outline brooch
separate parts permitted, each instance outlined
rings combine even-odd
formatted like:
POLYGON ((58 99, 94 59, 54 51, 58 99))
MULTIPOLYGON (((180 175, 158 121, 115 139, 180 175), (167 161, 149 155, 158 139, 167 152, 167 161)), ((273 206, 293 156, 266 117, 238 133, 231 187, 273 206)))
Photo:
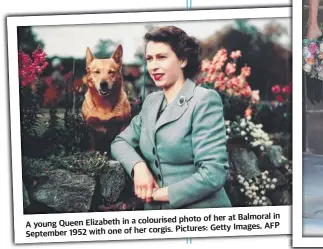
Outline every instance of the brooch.
POLYGON ((185 96, 181 96, 178 101, 178 105, 181 106, 184 104, 185 100, 185 96))

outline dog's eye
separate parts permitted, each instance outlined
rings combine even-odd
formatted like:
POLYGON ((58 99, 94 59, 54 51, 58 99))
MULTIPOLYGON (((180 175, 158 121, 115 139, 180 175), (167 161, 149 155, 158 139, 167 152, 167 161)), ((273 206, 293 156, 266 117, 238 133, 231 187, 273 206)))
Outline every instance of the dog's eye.
POLYGON ((98 74, 101 73, 97 70, 93 71, 94 74, 98 74))
POLYGON ((107 73, 111 75, 115 74, 115 71, 110 71, 107 73))

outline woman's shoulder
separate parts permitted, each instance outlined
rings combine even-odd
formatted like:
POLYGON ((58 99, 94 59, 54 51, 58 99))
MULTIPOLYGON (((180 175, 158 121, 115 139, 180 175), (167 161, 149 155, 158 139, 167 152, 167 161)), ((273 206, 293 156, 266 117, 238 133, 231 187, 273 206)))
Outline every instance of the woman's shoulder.
POLYGON ((194 97, 198 103, 199 102, 204 100, 210 101, 214 100, 215 101, 222 101, 220 96, 218 92, 214 89, 208 89, 200 86, 196 86, 195 89, 194 93, 194 97))

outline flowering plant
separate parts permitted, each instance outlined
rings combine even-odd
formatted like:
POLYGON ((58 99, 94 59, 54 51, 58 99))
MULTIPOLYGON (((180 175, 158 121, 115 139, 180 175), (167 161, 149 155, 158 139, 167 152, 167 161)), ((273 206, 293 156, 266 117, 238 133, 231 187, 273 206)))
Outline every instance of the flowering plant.
POLYGON ((312 78, 316 78, 320 80, 323 80, 323 36, 322 36, 317 39, 313 40, 309 40, 305 39, 303 41, 303 70, 312 78))
POLYGON ((251 115, 251 105, 256 104, 260 101, 259 92, 258 90, 253 90, 252 91, 246 79, 251 75, 251 68, 247 66, 242 67, 239 74, 237 74, 236 64, 238 60, 242 55, 240 50, 232 51, 229 56, 226 49, 222 48, 216 54, 211 61, 207 59, 202 61, 201 68, 201 73, 197 80, 197 84, 199 84, 203 87, 217 90, 221 97, 224 105, 224 116, 226 120, 232 120, 239 116, 251 115))
POLYGON ((292 89, 292 85, 290 82, 288 85, 282 86, 277 84, 275 85, 271 88, 272 92, 275 96, 277 102, 278 101, 280 103, 287 103, 289 100, 291 93, 292 89))
POLYGON ((19 76, 19 81, 21 86, 24 87, 29 85, 34 84, 38 81, 40 75, 41 75, 48 65, 48 63, 45 58, 46 54, 42 49, 43 48, 39 47, 32 53, 32 58, 21 49, 20 49, 18 54, 19 76))
POLYGON ((273 143, 270 139, 268 134, 262 130, 262 124, 255 124, 251 121, 250 120, 250 116, 249 116, 245 118, 237 118, 236 120, 232 121, 228 120, 225 122, 226 126, 227 141, 234 140, 232 139, 237 139, 241 140, 245 143, 246 143, 252 148, 258 148, 262 151, 264 151, 266 147, 270 147, 273 143))
POLYGON ((277 179, 275 178, 271 178, 269 177, 269 173, 268 171, 264 171, 258 176, 251 179, 245 179, 243 176, 239 175, 237 176, 238 182, 241 185, 240 192, 244 194, 246 199, 246 204, 249 206, 267 206, 271 205, 271 203, 270 199, 266 195, 268 190, 274 190, 276 187, 277 179))
POLYGON ((37 92, 37 83, 40 79, 40 77, 48 65, 45 58, 46 53, 39 47, 33 52, 31 57, 21 49, 19 50, 18 57, 18 70, 20 89, 21 116, 22 136, 26 139, 32 132, 36 133, 35 125, 40 114, 40 106, 42 101, 40 97, 37 92))
POLYGON ((241 50, 232 51, 229 57, 226 49, 222 48, 217 52, 212 61, 206 59, 202 61, 201 70, 202 74, 200 78, 197 80, 197 84, 211 84, 216 90, 229 96, 237 96, 246 98, 250 98, 252 103, 255 104, 259 102, 259 91, 252 91, 246 79, 251 75, 251 68, 247 66, 242 67, 239 75, 236 75, 236 62, 242 55, 241 50))

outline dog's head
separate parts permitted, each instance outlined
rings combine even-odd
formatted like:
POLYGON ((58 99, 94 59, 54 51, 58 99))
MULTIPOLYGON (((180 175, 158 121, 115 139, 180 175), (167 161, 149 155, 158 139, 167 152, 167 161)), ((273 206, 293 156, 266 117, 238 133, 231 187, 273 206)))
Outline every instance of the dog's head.
POLYGON ((114 53, 111 58, 107 59, 99 59, 95 58, 89 48, 87 48, 86 53, 86 62, 87 80, 87 84, 89 88, 96 89, 99 95, 104 96, 110 96, 112 89, 116 87, 117 83, 119 88, 122 83, 122 77, 121 73, 123 49, 121 45, 119 45, 114 53))

